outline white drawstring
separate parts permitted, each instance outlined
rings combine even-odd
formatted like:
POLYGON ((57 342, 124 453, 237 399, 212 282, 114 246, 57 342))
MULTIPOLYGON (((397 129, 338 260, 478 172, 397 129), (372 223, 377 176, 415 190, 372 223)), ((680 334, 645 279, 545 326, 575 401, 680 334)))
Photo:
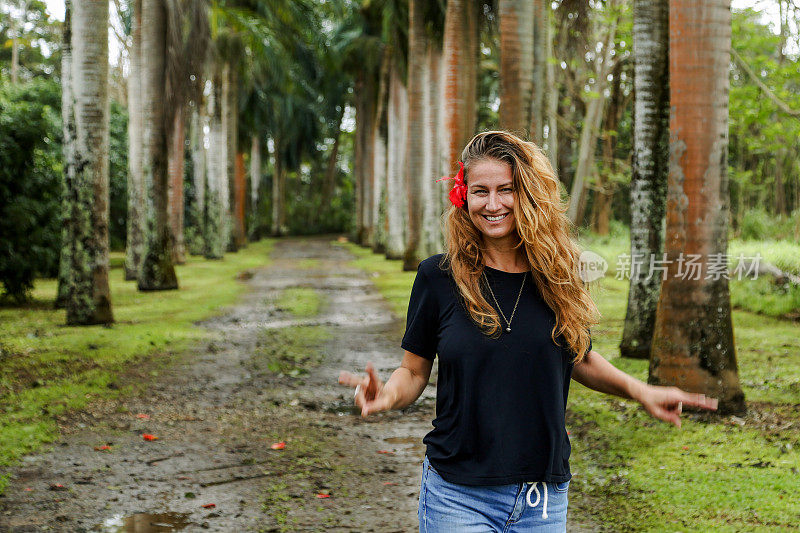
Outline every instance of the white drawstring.
MULTIPOLYGON (((530 487, 526 495, 526 500, 528 505, 532 507, 536 507, 540 500, 540 492, 536 486, 538 482, 530 482, 530 487), (533 504, 531 501, 531 491, 536 491, 536 500, 533 504)), ((542 516, 543 520, 548 518, 547 511, 548 494, 546 482, 541 482, 544 488, 543 509, 542 516)))

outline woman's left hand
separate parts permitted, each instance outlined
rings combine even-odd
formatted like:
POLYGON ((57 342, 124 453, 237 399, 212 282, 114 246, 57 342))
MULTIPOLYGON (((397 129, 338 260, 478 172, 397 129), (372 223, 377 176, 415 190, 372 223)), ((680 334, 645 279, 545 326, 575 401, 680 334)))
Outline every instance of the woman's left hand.
POLYGON ((703 394, 689 393, 676 387, 669 387, 646 385, 636 398, 653 417, 673 424, 677 427, 681 428, 681 414, 683 405, 692 406, 710 410, 717 410, 718 399, 707 397, 703 394))

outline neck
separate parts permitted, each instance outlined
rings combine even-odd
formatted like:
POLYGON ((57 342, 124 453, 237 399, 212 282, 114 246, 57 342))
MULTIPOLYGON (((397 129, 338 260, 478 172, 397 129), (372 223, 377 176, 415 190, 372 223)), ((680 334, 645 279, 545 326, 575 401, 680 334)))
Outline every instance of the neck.
POLYGON ((530 266, 521 252, 520 254, 520 248, 514 248, 520 239, 510 235, 502 240, 487 239, 483 238, 483 256, 485 264, 490 267, 507 272, 525 272, 530 270, 530 266))

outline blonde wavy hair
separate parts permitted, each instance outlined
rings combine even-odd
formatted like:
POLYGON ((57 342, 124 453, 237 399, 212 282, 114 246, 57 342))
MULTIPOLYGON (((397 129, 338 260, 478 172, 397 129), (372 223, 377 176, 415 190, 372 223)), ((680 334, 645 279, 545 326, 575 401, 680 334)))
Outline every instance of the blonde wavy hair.
MULTIPOLYGON (((588 350, 590 337, 588 328, 598 322, 599 312, 579 274, 580 248, 572 237, 570 222, 566 215, 567 206, 561 197, 558 179, 548 159, 539 147, 505 131, 488 131, 476 135, 463 150, 461 159, 465 167, 465 183, 469 183, 469 168, 480 160, 492 159, 507 163, 511 167, 514 193, 514 214, 519 241, 515 248, 521 248, 530 266, 533 278, 545 302, 555 313, 556 321, 551 333, 552 340, 559 346, 557 337, 562 336, 575 355, 574 362, 581 362, 588 350)), ((502 328, 498 314, 485 297, 481 282, 485 263, 482 236, 471 220, 465 204, 464 208, 450 207, 444 215, 447 246, 441 265, 450 269, 466 309, 474 322, 485 334, 493 337, 499 335, 502 328)))

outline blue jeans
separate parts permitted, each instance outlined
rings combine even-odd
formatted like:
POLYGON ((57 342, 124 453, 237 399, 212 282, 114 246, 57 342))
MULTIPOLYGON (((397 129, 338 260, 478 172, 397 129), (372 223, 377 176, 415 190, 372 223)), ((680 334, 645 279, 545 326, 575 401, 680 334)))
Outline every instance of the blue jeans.
POLYGON ((423 466, 418 515, 420 533, 459 533, 516 532, 561 533, 566 532, 569 481, 556 483, 548 482, 519 483, 494 486, 468 486, 445 481, 431 465, 426 455, 423 466))

